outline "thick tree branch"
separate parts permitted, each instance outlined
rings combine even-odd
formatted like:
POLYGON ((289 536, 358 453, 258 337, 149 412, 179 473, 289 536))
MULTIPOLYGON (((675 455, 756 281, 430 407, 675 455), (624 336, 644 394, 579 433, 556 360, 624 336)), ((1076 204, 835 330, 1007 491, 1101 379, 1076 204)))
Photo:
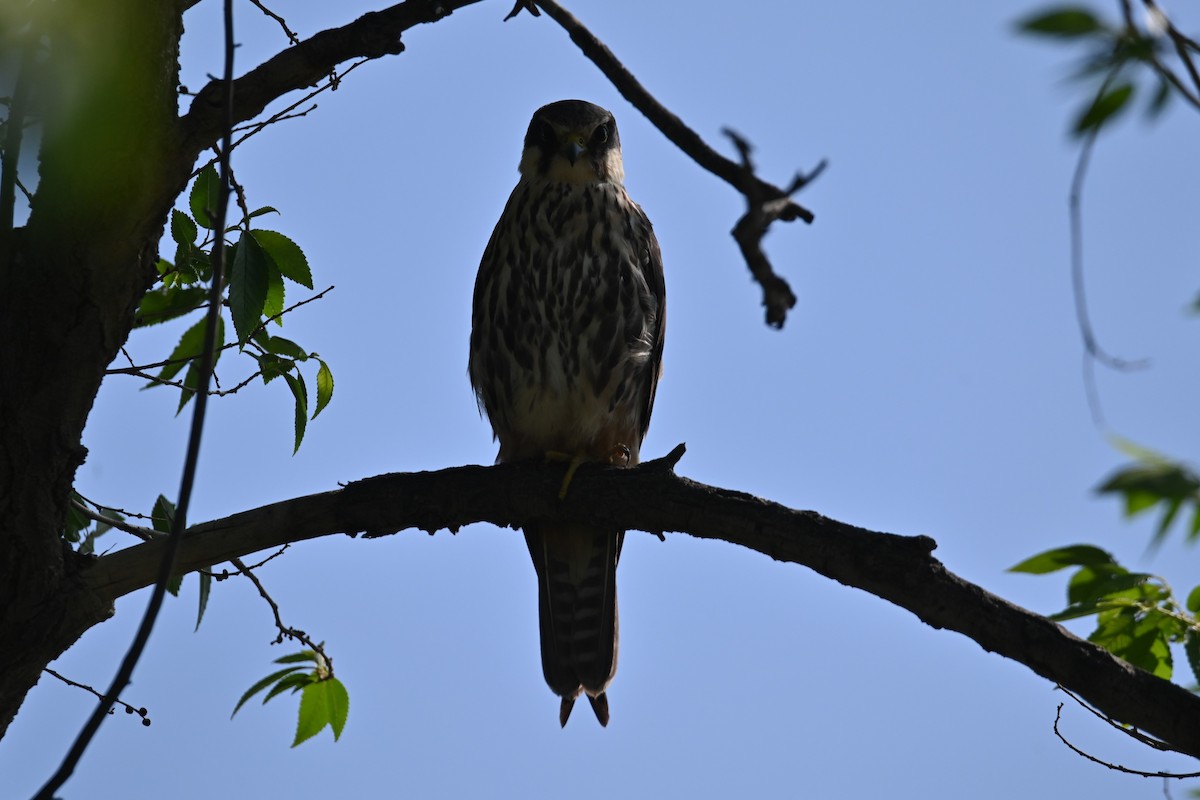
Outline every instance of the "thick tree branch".
MULTIPOLYGON (((270 102, 291 91, 315 85, 340 63, 358 57, 375 58, 402 52, 401 33, 419 24, 438 21, 457 10, 481 0, 408 0, 377 12, 369 12, 348 25, 322 31, 278 53, 234 82, 234 123, 241 123, 257 117, 270 102)), ((199 91, 182 121, 185 151, 195 156, 215 142, 222 131, 219 82, 212 81, 199 91)))
MULTIPOLYGON (((682 446, 667 457, 627 470, 586 466, 577 473, 566 501, 558 501, 562 465, 510 464, 491 467, 468 466, 431 472, 386 475, 353 482, 340 490, 288 500, 190 528, 181 550, 181 569, 190 571, 281 544, 340 532, 378 537, 413 527, 431 532, 483 521, 513 528, 532 517, 555 517, 653 532, 679 532, 747 547, 779 560, 802 564, 827 577, 874 594, 910 611, 929 625, 961 632, 989 651, 1020 662, 1051 681, 1071 689, 1107 715, 1141 729, 1185 753, 1200 757, 1200 697, 1128 664, 1043 617, 1015 605, 951 573, 931 554, 936 542, 927 537, 877 533, 738 492, 697 483, 677 476, 672 468, 682 454, 682 446)), ((98 559, 84 575, 90 589, 111 600, 150 584, 163 543, 150 542, 98 559)))

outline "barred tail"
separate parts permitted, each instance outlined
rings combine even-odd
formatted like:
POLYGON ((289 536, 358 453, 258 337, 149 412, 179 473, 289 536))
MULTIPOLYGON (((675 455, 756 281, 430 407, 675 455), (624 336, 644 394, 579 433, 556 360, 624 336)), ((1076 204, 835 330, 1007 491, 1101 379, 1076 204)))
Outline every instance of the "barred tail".
POLYGON ((600 723, 607 726, 609 711, 605 690, 615 674, 618 648, 615 571, 623 539, 623 532, 572 523, 534 523, 526 525, 525 536, 539 579, 539 611, 543 673, 550 688, 561 697, 560 724, 565 725, 578 695, 585 692, 600 723))

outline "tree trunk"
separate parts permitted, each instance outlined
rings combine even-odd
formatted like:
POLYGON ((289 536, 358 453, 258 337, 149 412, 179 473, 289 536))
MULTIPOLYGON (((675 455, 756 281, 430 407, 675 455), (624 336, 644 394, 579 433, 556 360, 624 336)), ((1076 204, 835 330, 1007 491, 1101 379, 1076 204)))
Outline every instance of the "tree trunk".
POLYGON ((0 736, 4 733, 43 668, 72 644, 87 628, 111 616, 112 606, 83 589, 77 575, 84 558, 69 550, 60 535, 76 470, 86 457, 81 434, 105 370, 129 335, 137 303, 154 279, 158 245, 166 213, 184 185, 190 164, 178 145, 177 103, 178 45, 183 26, 176 4, 159 0, 75 0, 53 4, 54 18, 34 20, 34 29, 48 41, 48 53, 31 79, 42 126, 39 178, 27 226, 3 233, 0 249, 0 736))

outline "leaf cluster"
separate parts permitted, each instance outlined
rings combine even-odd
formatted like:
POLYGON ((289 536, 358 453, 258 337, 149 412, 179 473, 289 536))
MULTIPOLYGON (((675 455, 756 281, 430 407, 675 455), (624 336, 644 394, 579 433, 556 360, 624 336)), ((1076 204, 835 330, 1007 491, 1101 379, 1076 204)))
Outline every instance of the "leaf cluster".
POLYGON ((265 690, 263 704, 286 692, 293 694, 301 692, 297 726, 292 748, 316 735, 327 726, 331 728, 335 741, 339 739, 348 717, 349 699, 345 686, 334 675, 328 664, 320 654, 312 650, 304 650, 275 659, 274 663, 291 665, 270 674, 253 684, 240 698, 231 716, 235 716, 242 706, 255 695, 265 690))
POLYGON ((1124 515, 1130 519, 1155 508, 1162 509, 1152 541, 1153 546, 1160 544, 1182 512, 1192 516, 1186 526, 1187 541, 1194 544, 1200 536, 1200 476, 1185 465, 1143 448, 1137 448, 1138 459, 1112 473, 1097 489, 1098 493, 1116 495, 1124 499, 1124 515))
POLYGON ((1077 108, 1071 130, 1072 136, 1081 137, 1091 135, 1129 109, 1134 95, 1146 92, 1144 84, 1150 83, 1150 98, 1145 107, 1147 117, 1153 119, 1162 113, 1177 90, 1157 66, 1169 53, 1171 44, 1164 37, 1140 30, 1132 25, 1107 23, 1083 6, 1058 6, 1040 9, 1017 23, 1018 33, 1070 44, 1082 44, 1086 49, 1073 78, 1094 84, 1099 79, 1099 85, 1088 91, 1087 99, 1077 108))
MULTIPOLYGON (((283 325, 287 281, 312 290, 311 268, 303 251, 292 239, 276 231, 250 227, 253 219, 278 211, 269 205, 244 212, 241 221, 225 232, 239 237, 227 246, 228 280, 221 288, 224 308, 218 322, 214 368, 225 350, 236 346, 240 354, 252 359, 264 385, 282 376, 294 399, 294 453, 300 448, 309 418, 315 418, 331 401, 334 385, 332 371, 325 360, 292 340, 267 333, 268 324, 283 325), (316 401, 310 401, 307 381, 299 365, 306 362, 316 365, 316 401), (236 339, 226 343, 226 315, 232 323, 236 339)), ((147 327, 203 310, 212 287, 213 210, 220 187, 216 169, 210 165, 199 173, 188 195, 189 214, 174 208, 169 226, 176 248, 173 262, 162 259, 158 261, 159 284, 144 296, 135 315, 135 327, 147 327)), ((145 388, 173 386, 180 390, 178 414, 194 395, 199 377, 198 361, 204 346, 205 320, 201 317, 181 335, 178 343, 145 388)))
POLYGON ((1195 615, 1200 611, 1200 585, 1193 589, 1184 604, 1179 603, 1168 584, 1161 577, 1147 573, 1132 572, 1120 565, 1110 553, 1091 545, 1075 545, 1045 551, 1014 566, 1009 571, 1033 574, 1046 574, 1072 567, 1076 568, 1067 584, 1068 606, 1049 618, 1058 621, 1095 616, 1096 628, 1087 638, 1130 663, 1165 679, 1171 679, 1173 672, 1172 644, 1182 644, 1193 675, 1200 681, 1200 622, 1195 615))

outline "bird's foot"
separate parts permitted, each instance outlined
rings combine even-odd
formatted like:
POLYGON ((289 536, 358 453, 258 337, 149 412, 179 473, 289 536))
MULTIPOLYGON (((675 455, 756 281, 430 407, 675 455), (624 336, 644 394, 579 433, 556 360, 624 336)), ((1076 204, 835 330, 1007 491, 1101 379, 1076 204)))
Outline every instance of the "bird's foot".
POLYGON ((573 455, 559 451, 547 451, 545 457, 547 461, 556 462, 567 462, 568 466, 559 491, 558 496, 560 500, 565 499, 569 488, 574 476, 578 469, 587 460, 584 455, 578 454, 573 455))

